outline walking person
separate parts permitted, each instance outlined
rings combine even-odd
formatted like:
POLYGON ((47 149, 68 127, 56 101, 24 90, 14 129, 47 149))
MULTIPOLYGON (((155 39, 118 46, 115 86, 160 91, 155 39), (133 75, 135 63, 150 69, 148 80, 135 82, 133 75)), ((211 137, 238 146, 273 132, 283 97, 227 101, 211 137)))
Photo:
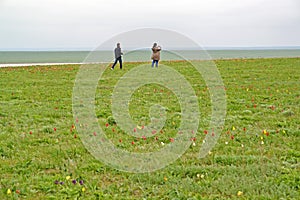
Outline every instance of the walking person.
POLYGON ((122 56, 123 54, 120 47, 120 43, 117 43, 117 47, 114 49, 115 61, 111 68, 113 71, 114 69, 114 68, 117 63, 118 61, 120 65, 120 69, 122 69, 122 56))
POLYGON ((152 62, 152 66, 153 68, 155 63, 156 67, 158 67, 158 63, 160 59, 160 55, 161 47, 156 44, 158 43, 154 43, 152 49, 152 57, 151 55, 152 62))

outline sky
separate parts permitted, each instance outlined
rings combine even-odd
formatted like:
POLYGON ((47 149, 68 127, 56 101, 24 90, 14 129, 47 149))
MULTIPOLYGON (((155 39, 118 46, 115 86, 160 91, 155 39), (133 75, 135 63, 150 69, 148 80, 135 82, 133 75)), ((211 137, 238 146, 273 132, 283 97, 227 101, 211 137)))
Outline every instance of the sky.
POLYGON ((84 49, 91 50, 118 34, 141 28, 155 28, 171 30, 187 36, 200 45, 206 47, 249 47, 272 46, 300 46, 300 0, 294 0, 169 0, 54 0, 0 0, 0 50, 41 49, 84 49))

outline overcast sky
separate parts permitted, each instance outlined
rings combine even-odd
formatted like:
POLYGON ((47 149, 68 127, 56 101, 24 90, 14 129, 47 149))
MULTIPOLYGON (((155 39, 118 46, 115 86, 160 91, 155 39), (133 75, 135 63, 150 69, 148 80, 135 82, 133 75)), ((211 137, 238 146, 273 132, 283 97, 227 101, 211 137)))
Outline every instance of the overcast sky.
POLYGON ((82 48, 93 49, 116 34, 140 28, 158 28, 172 30, 187 36, 203 46, 274 46, 300 46, 300 0, 294 0, 169 0, 54 0, 0 0, 0 49, 78 49, 82 48))

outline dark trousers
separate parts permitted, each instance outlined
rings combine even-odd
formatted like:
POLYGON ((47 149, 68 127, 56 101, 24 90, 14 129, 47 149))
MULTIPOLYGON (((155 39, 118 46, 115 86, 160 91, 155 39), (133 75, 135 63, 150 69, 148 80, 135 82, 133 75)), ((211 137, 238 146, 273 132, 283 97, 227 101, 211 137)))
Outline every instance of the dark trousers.
POLYGON ((156 67, 158 67, 158 60, 153 60, 152 62, 152 66, 153 68, 155 63, 156 67))
POLYGON ((112 67, 114 70, 114 68, 118 61, 119 61, 120 65, 120 69, 122 69, 122 57, 117 57, 119 58, 116 58, 114 63, 112 67))

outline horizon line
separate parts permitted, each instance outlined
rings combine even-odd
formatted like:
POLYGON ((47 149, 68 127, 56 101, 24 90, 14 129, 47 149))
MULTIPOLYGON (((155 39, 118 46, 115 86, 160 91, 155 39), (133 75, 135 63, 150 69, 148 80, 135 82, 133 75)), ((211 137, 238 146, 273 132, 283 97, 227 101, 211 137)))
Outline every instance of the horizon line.
MULTIPOLYGON (((201 50, 300 50, 300 46, 295 45, 297 46, 203 46, 201 50)), ((97 50, 97 49, 85 47, 79 48, 65 47, 67 48, 0 48, 0 51, 93 51, 97 50)), ((199 50, 199 49, 183 47, 184 48, 171 48, 166 50, 199 50)), ((103 51, 111 51, 111 49, 103 49, 103 51)), ((124 48, 124 51, 127 51, 131 49, 128 49, 124 48)))

